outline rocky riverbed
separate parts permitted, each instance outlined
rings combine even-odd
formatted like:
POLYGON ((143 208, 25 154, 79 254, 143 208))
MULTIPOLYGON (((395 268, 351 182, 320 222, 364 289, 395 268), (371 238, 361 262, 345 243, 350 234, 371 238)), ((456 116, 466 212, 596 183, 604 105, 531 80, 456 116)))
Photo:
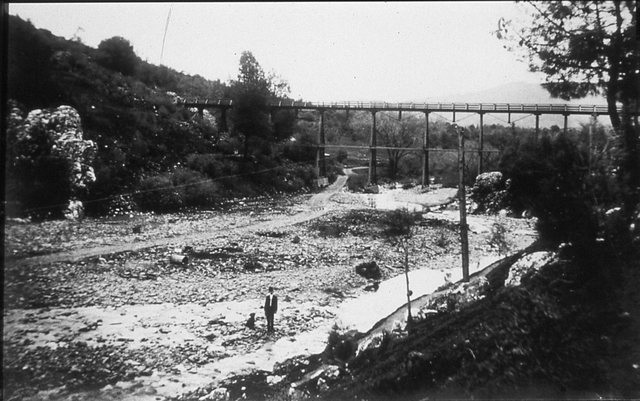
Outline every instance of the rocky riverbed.
MULTIPOLYGON (((428 192, 384 189, 380 195, 351 194, 342 189, 343 182, 328 189, 321 197, 308 195, 278 199, 239 200, 224 212, 155 216, 144 216, 77 222, 9 223, 5 229, 7 256, 5 275, 3 350, 4 356, 5 399, 87 400, 92 399, 138 399, 161 400, 203 387, 231 375, 271 366, 291 356, 316 352, 341 312, 341 306, 366 294, 367 280, 355 273, 355 265, 375 260, 384 281, 401 274, 402 253, 370 228, 379 208, 395 203, 421 205, 425 219, 415 230, 411 270, 431 270, 444 277, 447 272, 459 269, 459 241, 456 226, 457 211, 451 202, 455 189, 439 189, 428 192), (280 296, 280 309, 276 318, 276 333, 267 336, 261 306, 266 287, 273 286, 280 296), (187 256, 187 264, 170 263, 170 256, 179 253, 187 256), (250 313, 256 313, 256 329, 244 327, 250 313)), ((530 244, 534 238, 532 220, 490 216, 469 217, 471 261, 479 267, 482 260, 496 256, 497 248, 490 246, 493 224, 498 223, 505 227, 512 250, 530 244)))

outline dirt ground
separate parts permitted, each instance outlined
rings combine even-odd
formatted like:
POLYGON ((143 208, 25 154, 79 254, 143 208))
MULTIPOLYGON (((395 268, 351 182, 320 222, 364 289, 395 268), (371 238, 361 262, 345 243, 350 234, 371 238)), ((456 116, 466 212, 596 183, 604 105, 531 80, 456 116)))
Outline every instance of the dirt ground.
MULTIPOLYGON (((458 221, 453 199, 455 189, 439 188, 428 191, 384 189, 379 195, 352 194, 343 188, 346 176, 319 194, 271 199, 235 199, 226 210, 172 215, 137 215, 119 218, 31 223, 8 221, 5 230, 5 261, 3 351, 4 399, 63 400, 115 399, 162 400, 216 382, 229 375, 259 369, 265 369, 294 355, 318 352, 344 301, 364 296, 367 281, 353 271, 356 265, 373 260, 380 266, 384 281, 400 274, 401 252, 380 238, 349 234, 338 237, 324 236, 312 228, 315 222, 339 220, 349 209, 367 210, 414 206, 432 223, 419 227, 414 235, 419 245, 412 256, 412 270, 427 269, 445 272, 459 267, 459 233, 444 221, 458 221), (281 300, 274 335, 266 335, 261 305, 268 286, 274 286, 281 300), (184 252, 190 258, 186 264, 169 263, 171 255, 184 252), (256 314, 256 330, 247 329, 244 324, 251 312, 256 314)), ((534 240, 533 221, 490 216, 469 216, 471 263, 496 255, 496 249, 489 245, 492 224, 498 222, 506 228, 511 249, 520 249, 534 240)))

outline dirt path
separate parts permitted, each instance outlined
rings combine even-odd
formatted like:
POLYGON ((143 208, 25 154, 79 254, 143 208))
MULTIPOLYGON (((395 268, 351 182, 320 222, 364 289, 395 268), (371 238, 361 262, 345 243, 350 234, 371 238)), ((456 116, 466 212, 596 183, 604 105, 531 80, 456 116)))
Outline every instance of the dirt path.
MULTIPOLYGON (((112 245, 81 248, 50 254, 35 256, 17 260, 14 264, 21 265, 33 265, 63 262, 75 262, 86 258, 128 251, 139 251, 148 248, 201 241, 207 239, 216 238, 216 232, 208 231, 198 231, 174 236, 149 239, 137 242, 125 242, 112 245)), ((225 235, 230 231, 243 232, 278 229, 289 225, 293 225, 318 218, 327 212, 326 206, 330 198, 345 187, 347 176, 338 176, 337 180, 323 191, 311 197, 308 204, 299 206, 302 210, 293 215, 271 215, 268 220, 263 221, 255 220, 225 228, 225 235)))

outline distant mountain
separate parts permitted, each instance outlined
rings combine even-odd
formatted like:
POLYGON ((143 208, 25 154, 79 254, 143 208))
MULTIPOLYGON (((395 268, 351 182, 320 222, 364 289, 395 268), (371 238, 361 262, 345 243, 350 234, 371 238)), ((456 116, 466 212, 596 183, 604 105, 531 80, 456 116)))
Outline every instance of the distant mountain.
MULTIPOLYGON (((599 105, 606 105, 605 97, 590 96, 585 98, 568 101, 552 97, 541 85, 523 82, 513 82, 480 91, 442 96, 437 98, 426 98, 430 102, 483 103, 505 103, 528 104, 546 104, 599 105)), ((548 127, 555 124, 562 127, 564 123, 563 116, 547 115, 541 115, 540 120, 541 127, 548 127)), ((522 118, 526 115, 514 114, 512 121, 523 119, 516 122, 517 126, 532 127, 536 124, 534 117, 522 118)), ((571 127, 577 127, 582 123, 586 123, 590 120, 588 116, 570 116, 567 123, 571 127)), ((502 123, 498 120, 492 120, 491 114, 485 118, 485 123, 502 123)), ((600 122, 606 125, 611 124, 607 116, 600 117, 600 122)), ((495 115, 497 117, 507 120, 507 115, 495 115)), ((415 102, 424 102, 423 98, 415 102)))
POLYGON ((488 103, 514 103, 537 104, 556 104, 560 103, 579 104, 585 104, 589 105, 596 104, 606 104, 604 97, 595 97, 591 96, 586 98, 567 101, 557 98, 552 98, 546 90, 541 85, 537 84, 521 82, 511 82, 495 87, 480 91, 449 95, 444 99, 437 99, 440 101, 488 103))

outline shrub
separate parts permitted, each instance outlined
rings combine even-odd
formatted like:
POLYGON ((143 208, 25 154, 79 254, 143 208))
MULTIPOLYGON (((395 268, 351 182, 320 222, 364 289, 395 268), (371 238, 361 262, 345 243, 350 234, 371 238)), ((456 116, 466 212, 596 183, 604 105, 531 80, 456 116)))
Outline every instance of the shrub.
POLYGON ((507 230, 504 224, 500 222, 493 223, 491 230, 491 235, 488 241, 489 245, 496 248, 499 255, 505 255, 509 250, 509 243, 506 236, 507 230))
POLYGON ((307 162, 315 160, 316 154, 316 148, 317 144, 315 135, 310 133, 301 133, 295 142, 289 142, 284 147, 283 156, 295 162, 307 162))
POLYGON ((139 63, 139 60, 134 51, 133 47, 128 40, 117 36, 102 41, 98 46, 98 50, 96 59, 102 66, 121 73, 125 75, 132 75, 139 63))
POLYGON ((501 169, 511 182, 509 189, 512 208, 518 213, 529 208, 538 219, 538 229, 542 238, 552 243, 569 242, 585 244, 594 240, 597 226, 590 195, 587 189, 587 167, 585 163, 587 157, 580 152, 576 143, 565 135, 560 135, 552 141, 547 137, 538 142, 530 140, 522 143, 517 143, 506 151, 501 162, 501 169))
POLYGON ((347 186, 349 190, 355 192, 362 191, 366 185, 368 181, 368 177, 366 175, 356 174, 354 175, 350 175, 347 182, 347 186))
POLYGON ((407 209, 399 209, 397 210, 389 211, 384 216, 382 220, 384 227, 384 234, 389 237, 404 236, 410 236, 412 228, 421 217, 421 214, 409 212, 407 209))
POLYGON ((172 180, 173 184, 183 200, 184 206, 191 207, 205 207, 210 206, 218 200, 220 190, 219 185, 198 172, 193 170, 180 168, 175 171, 172 175, 172 180))
POLYGON ((346 150, 342 149, 341 149, 337 152, 336 159, 339 163, 340 163, 344 164, 348 157, 348 153, 346 150))
POLYGON ((230 169, 229 166, 224 163, 224 160, 222 160, 214 154, 189 154, 186 159, 186 166, 191 169, 206 175, 211 178, 215 178, 228 173, 230 169))
POLYGON ((353 358, 357 349, 356 339, 349 333, 340 333, 338 328, 335 324, 329 335, 326 348, 324 354, 329 360, 343 363, 347 362, 353 358))
POLYGON ((183 205, 183 199, 174 187, 170 177, 166 175, 144 178, 139 185, 138 190, 135 194, 135 200, 140 209, 144 211, 151 211, 159 213, 178 211, 183 205))

